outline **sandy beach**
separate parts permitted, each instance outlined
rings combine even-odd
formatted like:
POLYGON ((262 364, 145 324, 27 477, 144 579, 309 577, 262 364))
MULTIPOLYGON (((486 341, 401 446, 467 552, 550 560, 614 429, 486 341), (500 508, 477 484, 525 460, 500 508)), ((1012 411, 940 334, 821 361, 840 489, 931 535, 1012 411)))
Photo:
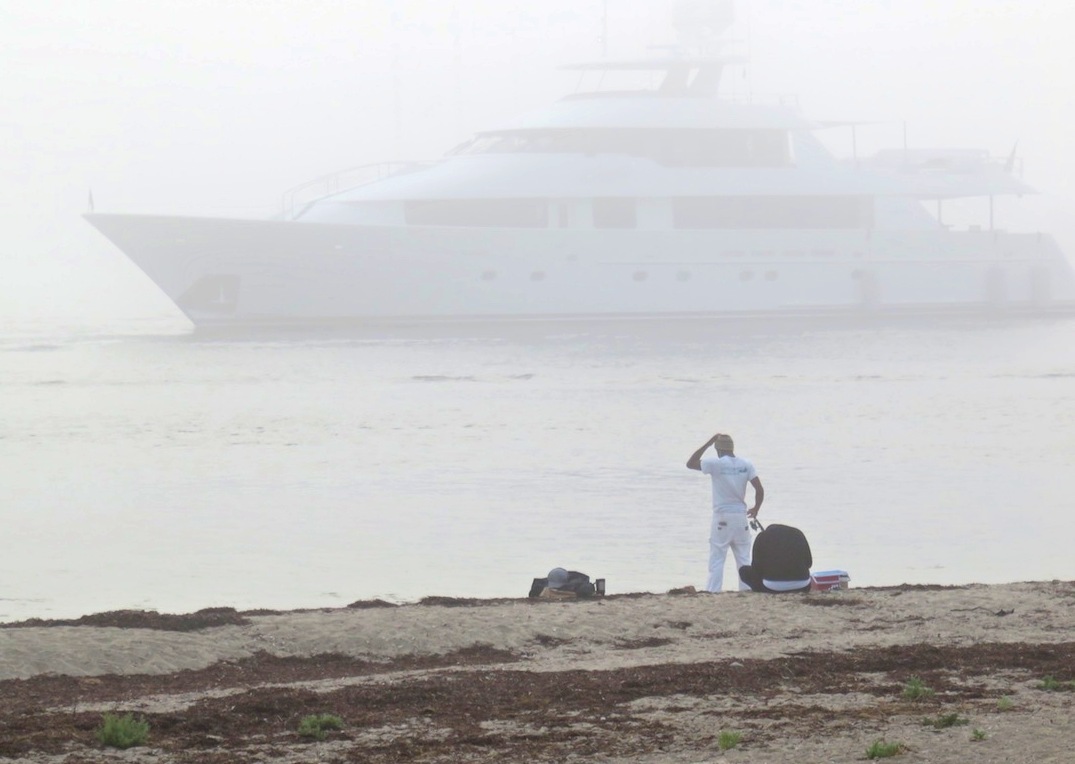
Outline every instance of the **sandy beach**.
POLYGON ((902 745, 896 760, 923 762, 1068 762, 1075 729, 1075 609, 1075 581, 955 587, 907 586, 779 596, 734 593, 628 594, 585 600, 464 600, 434 597, 402 606, 371 600, 335 610, 275 612, 215 608, 184 616, 125 610, 64 622, 24 622, 0 626, 0 758, 29 762, 149 761, 156 762, 639 762, 665 764, 708 762, 847 762, 867 760, 867 749, 878 740, 902 745), (104 747, 94 736, 103 714, 129 712, 150 723, 148 743, 122 752, 104 747), (298 734, 300 720, 317 712, 337 715, 345 724, 320 742, 298 734), (914 677, 928 692, 914 699, 905 692, 914 677))

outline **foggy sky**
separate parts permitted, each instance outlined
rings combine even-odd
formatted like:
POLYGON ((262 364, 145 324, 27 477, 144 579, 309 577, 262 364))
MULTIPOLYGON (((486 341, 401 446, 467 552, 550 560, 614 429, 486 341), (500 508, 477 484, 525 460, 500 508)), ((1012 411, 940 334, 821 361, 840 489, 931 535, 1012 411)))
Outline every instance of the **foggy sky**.
MULTIPOLYGON (((674 41, 666 0, 607 0, 609 37, 601 43, 603 0, 277 0, 255 1, 4 0, 0 13, 0 322, 15 328, 60 316, 72 325, 88 326, 147 316, 179 316, 140 271, 81 219, 91 188, 97 211, 266 217, 276 211, 286 188, 338 169, 385 160, 434 158, 478 131, 547 104, 575 88, 577 75, 554 68, 563 63, 643 55, 649 47, 674 41)), ((876 122, 858 129, 859 153, 902 145, 904 121, 910 147, 970 147, 1004 156, 1017 141, 1025 178, 1042 196, 998 202, 998 226, 1053 232, 1071 260, 1075 252, 1075 78, 1070 45, 1075 9, 1067 0, 738 0, 733 35, 749 53, 749 65, 728 72, 731 92, 797 96, 806 117, 876 122)), ((838 152, 850 154, 850 135, 834 130, 825 139, 838 152)))

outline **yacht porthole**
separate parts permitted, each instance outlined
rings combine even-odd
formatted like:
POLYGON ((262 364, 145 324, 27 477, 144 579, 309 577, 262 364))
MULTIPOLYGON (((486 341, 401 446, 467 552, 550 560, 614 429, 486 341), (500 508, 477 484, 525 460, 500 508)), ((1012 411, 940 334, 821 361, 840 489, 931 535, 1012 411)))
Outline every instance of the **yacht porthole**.
POLYGON ((637 271, 633 273, 633 280, 637 282, 641 282, 647 280, 648 276, 647 272, 643 271, 637 271))
POLYGON ((739 279, 744 282, 752 280, 754 275, 752 271, 742 271, 739 275, 739 279))
POLYGON ((487 270, 481 273, 481 280, 486 281, 490 281, 495 280, 497 276, 497 272, 494 270, 487 270))
POLYGON ((545 279, 546 275, 544 271, 536 271, 531 273, 530 278, 531 281, 542 281, 545 279))
POLYGON ((771 270, 765 273, 765 280, 770 282, 778 280, 778 272, 771 270))
POLYGON ((688 271, 682 270, 677 272, 676 277, 677 281, 682 282, 688 281, 691 277, 691 273, 688 271))

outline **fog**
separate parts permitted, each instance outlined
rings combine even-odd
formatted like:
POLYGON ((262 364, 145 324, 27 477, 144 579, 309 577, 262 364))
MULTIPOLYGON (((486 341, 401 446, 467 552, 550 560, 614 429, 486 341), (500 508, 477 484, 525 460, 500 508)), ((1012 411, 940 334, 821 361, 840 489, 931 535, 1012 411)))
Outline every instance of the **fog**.
MULTIPOLYGON (((1071 314, 1052 320, 867 322, 546 322, 444 329, 405 326, 398 336, 201 333, 146 275, 84 217, 85 212, 202 217, 168 230, 168 220, 95 216, 127 227, 183 305, 211 322, 261 300, 248 316, 271 316, 281 302, 295 315, 329 318, 381 301, 384 315, 418 315, 432 297, 456 317, 482 299, 486 314, 518 315, 527 298, 548 314, 624 313, 778 308, 872 307, 902 288, 908 303, 1045 306, 1059 280, 1039 280, 1051 232, 1070 259, 1075 253, 1075 87, 1070 38, 1075 10, 1066 0, 739 0, 728 40, 747 60, 725 72, 724 93, 737 98, 795 98, 807 119, 835 123, 817 135, 836 155, 868 157, 880 149, 979 149, 1006 160, 1038 194, 996 197, 995 226, 1024 236, 990 233, 986 198, 946 206, 946 222, 983 226, 948 237, 926 215, 921 227, 873 224, 917 206, 882 188, 873 204, 860 179, 906 184, 827 163, 810 140, 789 144, 786 112, 773 128, 731 118, 770 114, 749 106, 691 112, 702 99, 668 98, 639 121, 683 117, 666 132, 639 128, 624 152, 538 150, 454 158, 451 164, 350 192, 369 195, 461 168, 512 192, 517 176, 543 217, 501 230, 429 193, 317 206, 314 212, 409 217, 414 206, 430 229, 273 223, 289 188, 342 169, 392 160, 436 159, 482 130, 495 129, 574 92, 583 78, 563 64, 644 57, 676 41, 669 0, 32 0, 0 2, 0 373, 5 385, 0 452, 11 532, 0 552, 0 620, 114 608, 320 607, 368 597, 511 596, 554 565, 607 577, 613 591, 658 591, 693 582, 704 572, 709 490, 683 463, 712 432, 729 432, 766 479, 766 519, 804 528, 819 568, 849 569, 855 585, 1072 579, 1071 555, 1041 553, 1041 540, 1075 534, 1074 494, 1071 314), (716 172, 667 161, 678 149, 706 151, 716 172), (579 186, 564 202, 557 162, 574 162, 579 186), (686 200, 677 183, 691 172, 713 187, 686 200), (644 162, 665 189, 637 193, 644 162), (745 134, 752 165, 726 159, 745 134), (232 250, 249 256, 250 270, 219 265, 232 250), (1034 523, 1011 523, 1015 506, 1035 507, 1034 523), (280 262, 301 246, 303 268, 276 269, 280 262)), ((533 131, 510 140, 589 140, 607 127, 594 117, 595 129, 533 131)), ((573 100, 587 118, 625 98, 573 100)), ((948 168, 914 182, 959 176, 948 168)))
MULTIPOLYGON (((92 203, 98 211, 265 218, 279 211, 284 190, 337 169, 386 160, 435 158, 477 131, 547 104, 576 88, 578 76, 557 66, 586 60, 634 56, 674 40, 667 1, 402 0, 229 2, 47 1, 7 0, 0 11, 0 319, 15 328, 54 322, 90 329, 156 317, 180 331, 188 325, 175 308, 123 255, 80 217, 92 203)), ((1075 249, 1075 143, 1071 139, 1075 105, 1069 31, 1075 26, 1075 8, 1062 0, 986 1, 928 0, 739 0, 732 34, 749 61, 726 75, 731 94, 794 94, 807 117, 858 121, 857 152, 902 146, 979 148, 1004 157, 1015 145, 1025 179, 1040 196, 998 201, 997 226, 1052 232, 1070 258, 1075 249)), ((833 129, 824 138, 834 151, 851 154, 850 131, 833 129)))

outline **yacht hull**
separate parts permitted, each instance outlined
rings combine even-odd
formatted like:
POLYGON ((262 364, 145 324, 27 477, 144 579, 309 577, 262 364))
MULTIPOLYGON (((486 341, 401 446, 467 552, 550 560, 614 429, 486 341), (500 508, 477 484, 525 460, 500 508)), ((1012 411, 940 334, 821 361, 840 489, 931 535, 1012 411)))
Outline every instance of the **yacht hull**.
POLYGON ((325 323, 345 321, 562 318, 958 311, 1046 311, 1070 309, 1075 301, 1075 286, 1070 265, 1050 236, 981 231, 781 230, 740 230, 478 229, 458 227, 380 226, 164 216, 89 214, 86 219, 117 246, 198 326, 325 323))

